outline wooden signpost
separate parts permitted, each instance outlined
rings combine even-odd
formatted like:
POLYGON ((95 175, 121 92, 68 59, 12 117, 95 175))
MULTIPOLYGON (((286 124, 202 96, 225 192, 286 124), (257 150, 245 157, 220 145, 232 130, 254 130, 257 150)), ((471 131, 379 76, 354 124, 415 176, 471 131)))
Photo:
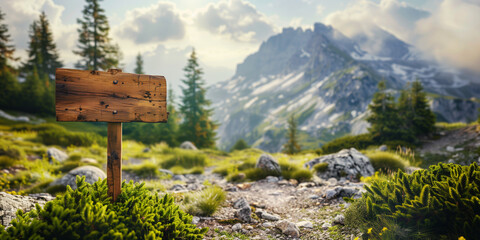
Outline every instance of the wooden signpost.
POLYGON ((166 95, 166 79, 162 76, 147 75, 124 73, 117 69, 111 69, 107 72, 97 71, 66 69, 58 68, 56 72, 56 117, 58 121, 103 122, 108 122, 107 169, 107 176, 108 192, 114 202, 121 191, 121 166, 122 122, 166 122, 168 118, 166 95))

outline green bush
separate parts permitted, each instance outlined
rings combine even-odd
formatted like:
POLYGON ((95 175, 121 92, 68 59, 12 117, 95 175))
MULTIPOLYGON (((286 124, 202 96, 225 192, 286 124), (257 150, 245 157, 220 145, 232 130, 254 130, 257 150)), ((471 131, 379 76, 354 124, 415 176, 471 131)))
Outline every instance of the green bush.
POLYGON ((26 154, 25 155, 25 151, 21 148, 15 145, 11 145, 13 144, 10 142, 5 141, 1 141, 0 144, 0 155, 4 155, 9 157, 13 159, 17 159, 19 160, 24 158, 26 154))
POLYGON ((18 124, 11 127, 11 130, 14 131, 34 131, 38 132, 43 131, 65 131, 65 128, 59 125, 51 123, 46 123, 37 125, 29 124, 18 124))
POLYGON ((206 166, 207 163, 205 154, 203 154, 197 151, 186 150, 182 149, 176 149, 170 153, 174 154, 168 158, 163 162, 161 164, 162 167, 168 169, 174 166, 180 166, 184 168, 188 169, 196 167, 202 167, 206 166))
POLYGON ((209 187, 201 191, 193 193, 186 195, 184 201, 186 212, 187 212, 193 215, 204 216, 210 216, 214 214, 225 200, 226 198, 226 194, 223 189, 217 186, 209 187))
POLYGON ((313 168, 315 172, 320 173, 322 173, 326 171, 328 167, 328 163, 324 162, 323 163, 319 163, 315 165, 314 166, 313 168))
POLYGON ((69 186, 64 196, 58 196, 55 200, 48 202, 43 209, 37 205, 35 209, 27 213, 17 211, 17 219, 12 221, 12 226, 5 230, 0 228, 0 239, 201 239, 208 229, 198 229, 191 223, 192 217, 180 210, 174 203, 173 197, 167 194, 161 197, 148 191, 143 184, 122 183, 122 191, 116 202, 112 203, 107 193, 108 188, 105 180, 99 181, 91 185, 85 182, 85 178, 77 178, 77 190, 72 190, 69 186))
POLYGON ((246 178, 251 180, 254 181, 264 179, 268 176, 280 176, 280 174, 278 172, 274 171, 268 171, 258 168, 252 168, 244 171, 246 178))
POLYGON ((124 168, 125 171, 131 172, 137 176, 141 178, 155 178, 159 176, 160 174, 159 168, 156 164, 149 162, 144 162, 144 163, 137 165, 129 166, 124 168))
POLYGON ((307 169, 298 169, 293 172, 291 176, 291 179, 295 179, 300 182, 304 182, 309 181, 312 179, 313 175, 312 171, 311 171, 307 169))
POLYGON ((65 130, 48 130, 44 131, 38 131, 38 137, 43 144, 48 145, 55 145, 62 146, 66 147, 71 145, 78 146, 84 146, 88 147, 96 143, 102 146, 106 146, 106 138, 99 135, 95 133, 73 132, 69 132, 65 130))
POLYGON ((230 152, 232 152, 236 150, 243 150, 249 148, 249 147, 245 140, 243 139, 239 139, 232 147, 230 150, 230 152))
MULTIPOLYGON (((446 164, 440 163, 432 166, 426 170, 418 170, 410 175, 399 171, 389 181, 374 181, 371 186, 365 186, 367 192, 363 194, 362 198, 353 204, 346 213, 346 224, 351 227, 356 227, 367 233, 367 229, 371 228, 371 232, 377 234, 381 233, 384 226, 402 239, 457 239, 460 235, 467 239, 480 239, 480 233, 480 187, 480 168, 475 162, 469 166, 462 166, 455 164, 446 164)), ((375 237, 369 234, 368 238, 375 237)))
POLYGON ((407 160, 405 160, 401 157, 393 153, 389 152, 383 152, 377 151, 375 152, 367 152, 366 155, 369 158, 372 165, 376 171, 380 171, 385 173, 390 172, 395 172, 400 169, 400 170, 405 171, 405 169, 409 164, 407 160))
POLYGON ((13 166, 15 162, 16 161, 8 156, 0 156, 0 169, 3 169, 13 166))
POLYGON ((245 180, 246 176, 244 173, 236 172, 232 173, 230 173, 226 178, 227 181, 230 182, 240 182, 244 180, 245 180))
POLYGON ((351 136, 346 136, 338 138, 322 146, 320 151, 322 154, 326 154, 335 153, 343 149, 355 148, 358 150, 365 149, 369 146, 371 145, 375 145, 375 143, 371 135, 369 134, 359 134, 361 135, 351 136))

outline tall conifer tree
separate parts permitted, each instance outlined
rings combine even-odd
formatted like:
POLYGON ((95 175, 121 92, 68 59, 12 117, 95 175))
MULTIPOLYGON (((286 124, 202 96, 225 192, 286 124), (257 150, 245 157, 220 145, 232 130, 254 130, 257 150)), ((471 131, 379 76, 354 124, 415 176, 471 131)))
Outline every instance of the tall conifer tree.
POLYGON ((8 26, 3 23, 5 15, 0 9, 0 87, 1 91, 0 98, 0 108, 5 109, 15 109, 17 101, 15 100, 19 91, 20 86, 18 81, 16 77, 16 70, 10 65, 9 61, 16 61, 19 59, 14 57, 15 48, 11 43, 10 35, 8 33, 8 26))
POLYGON ((404 120, 408 125, 413 134, 416 136, 424 135, 433 132, 435 129, 435 114, 431 110, 428 103, 425 92, 423 91, 423 87, 420 81, 416 80, 412 84, 407 85, 407 89, 403 90, 400 96, 399 101, 399 107, 400 113, 404 120))
POLYGON ((139 74, 145 74, 143 68, 143 59, 140 53, 139 52, 136 58, 136 66, 134 70, 134 73, 139 74))
POLYGON ((180 110, 183 120, 179 129, 179 137, 181 141, 190 141, 200 148, 207 148, 215 146, 215 140, 217 124, 210 120, 213 111, 209 109, 210 101, 205 98, 206 92, 205 84, 202 78, 203 72, 199 66, 195 50, 193 50, 186 66, 184 69, 185 75, 185 79, 181 80, 186 85, 182 87, 183 95, 181 101, 180 110))
POLYGON ((100 70, 98 69, 107 70, 113 67, 118 67, 121 55, 118 45, 111 43, 111 40, 108 35, 110 29, 107 18, 99 4, 100 0, 86 0, 87 4, 83 11, 83 18, 76 21, 80 24, 80 28, 77 30, 79 34, 78 50, 73 52, 81 57, 80 61, 75 66, 78 68, 88 70, 100 70))
POLYGON ((284 147, 284 152, 288 154, 293 154, 298 153, 301 149, 300 145, 298 144, 297 137, 297 122, 293 114, 288 120, 288 139, 287 143, 284 144, 283 149, 284 147))

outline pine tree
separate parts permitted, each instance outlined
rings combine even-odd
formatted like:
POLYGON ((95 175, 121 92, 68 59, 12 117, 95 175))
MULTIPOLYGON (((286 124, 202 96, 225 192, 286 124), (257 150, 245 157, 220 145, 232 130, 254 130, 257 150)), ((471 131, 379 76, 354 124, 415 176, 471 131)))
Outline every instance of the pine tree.
POLYGON ((14 57, 15 47, 9 43, 11 42, 10 36, 8 33, 8 26, 2 22, 4 21, 5 14, 0 11, 0 87, 1 91, 0 98, 0 108, 5 109, 15 109, 17 105, 18 101, 16 100, 20 88, 19 83, 16 77, 16 71, 9 63, 9 61, 16 61, 19 59, 14 57))
POLYGON ((44 100, 48 99, 46 91, 48 91, 46 85, 49 81, 48 77, 44 74, 43 78, 39 76, 36 66, 35 68, 34 66, 33 71, 29 72, 25 80, 21 85, 21 92, 20 96, 22 104, 21 109, 27 112, 36 113, 45 113, 45 109, 48 108, 43 102, 44 100))
POLYGON ((384 80, 378 83, 378 92, 375 93, 371 103, 368 107, 372 114, 366 119, 371 125, 369 131, 372 135, 375 141, 379 142, 399 140, 408 141, 412 141, 412 135, 408 128, 403 127, 405 124, 399 114, 393 95, 386 91, 386 84, 384 80))
POLYGON ((419 136, 433 132, 435 129, 435 114, 431 110, 428 103, 422 84, 418 80, 409 85, 407 85, 407 89, 402 91, 401 95, 399 99, 399 108, 401 115, 415 136, 419 136))
POLYGON ((298 144, 297 137, 297 123, 295 118, 293 114, 288 120, 288 139, 287 143, 284 144, 283 149, 284 147, 284 152, 288 154, 293 154, 298 153, 301 149, 300 145, 298 144))
POLYGON ((49 23, 46 16, 43 11, 38 20, 33 22, 30 28, 30 39, 28 53, 28 58, 27 62, 23 65, 22 70, 23 73, 27 73, 33 71, 33 68, 36 67, 39 76, 43 77, 45 74, 52 82, 54 79, 56 68, 59 68, 63 66, 62 62, 59 60, 59 56, 53 38, 49 23))
POLYGON ((207 108, 210 106, 210 101, 205 98, 206 92, 205 84, 202 78, 203 72, 199 66, 195 51, 193 49, 186 67, 184 68, 185 74, 185 79, 181 81, 186 85, 182 89, 183 94, 182 101, 180 108, 180 112, 183 118, 183 122, 180 124, 179 139, 182 141, 190 141, 200 148, 207 148, 215 146, 215 130, 218 125, 211 120, 212 110, 207 108))
POLYGON ((134 69, 134 73, 139 74, 145 74, 143 68, 143 59, 140 53, 139 52, 136 58, 136 68, 134 69))
POLYGON ((230 152, 237 150, 241 150, 249 148, 248 144, 247 143, 244 139, 239 139, 232 147, 230 150, 230 152))
POLYGON ((83 11, 83 18, 76 21, 80 24, 80 28, 77 30, 79 34, 79 42, 78 46, 79 50, 73 52, 82 58, 75 66, 75 67, 87 70, 96 70, 100 69, 107 70, 113 67, 118 67, 121 54, 118 45, 109 43, 111 40, 108 35, 109 33, 109 26, 107 18, 99 4, 99 0, 86 0, 87 4, 83 11))

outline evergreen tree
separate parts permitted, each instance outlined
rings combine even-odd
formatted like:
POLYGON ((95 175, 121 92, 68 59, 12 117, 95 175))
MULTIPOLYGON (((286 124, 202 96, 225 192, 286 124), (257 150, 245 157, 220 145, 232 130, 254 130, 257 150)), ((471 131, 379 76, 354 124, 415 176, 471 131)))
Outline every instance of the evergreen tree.
POLYGON ((427 134, 433 132, 435 129, 435 114, 431 110, 428 103, 422 84, 418 80, 409 85, 407 85, 407 89, 402 91, 401 95, 399 99, 399 107, 400 113, 404 120, 406 122, 413 133, 416 136, 427 134))
POLYGON ((136 58, 136 68, 134 69, 134 73, 139 74, 145 74, 143 68, 143 59, 140 53, 139 52, 136 58))
POLYGON ((28 53, 28 60, 24 65, 22 69, 22 73, 27 73, 32 72, 34 68, 36 68, 39 76, 43 77, 46 75, 52 82, 54 79, 56 68, 59 68, 63 66, 62 62, 59 60, 59 56, 53 38, 49 23, 46 16, 43 11, 40 16, 38 21, 34 21, 31 26, 30 31, 30 39, 28 53))
POLYGON ((48 100, 50 98, 45 94, 49 94, 45 91, 48 91, 46 85, 49 81, 48 77, 45 74, 42 79, 39 75, 36 67, 34 67, 32 71, 28 73, 24 83, 22 83, 20 99, 22 103, 21 109, 28 112, 35 113, 45 113, 49 107, 44 105, 44 100, 48 100))
POLYGON ((215 129, 217 128, 217 124, 210 120, 212 114, 212 110, 207 108, 210 106, 210 101, 205 98, 206 92, 205 84, 202 78, 203 73, 197 61, 195 50, 192 51, 186 67, 184 69, 186 78, 181 81, 186 85, 182 89, 183 95, 180 107, 180 113, 182 114, 183 120, 180 125, 179 138, 182 141, 190 141, 200 148, 215 147, 215 129))
POLYGON ((405 123, 399 114, 393 95, 386 91, 386 84, 384 80, 378 83, 378 92, 375 93, 371 103, 368 107, 372 114, 366 119, 371 125, 369 130, 375 141, 379 142, 399 140, 408 141, 412 141, 413 137, 410 130, 405 125, 405 123))
POLYGON ((79 34, 79 42, 78 46, 79 50, 73 52, 82 58, 75 66, 75 67, 87 70, 99 70, 97 69, 107 70, 113 67, 118 67, 121 54, 118 45, 109 43, 111 40, 108 35, 109 33, 109 26, 107 18, 99 4, 100 0, 86 0, 87 4, 83 11, 83 18, 76 21, 80 24, 80 28, 77 30, 79 34))
POLYGON ((241 150, 249 148, 248 144, 247 143, 244 139, 239 139, 232 147, 230 150, 230 152, 237 150, 241 150))
POLYGON ((9 43, 11 42, 10 36, 8 33, 8 26, 3 23, 5 14, 0 11, 0 88, 1 92, 0 97, 0 108, 5 109, 15 109, 17 105, 17 101, 16 101, 19 90, 19 83, 16 77, 16 71, 9 63, 9 61, 16 61, 19 59, 14 57, 15 47, 9 43))
POLYGON ((287 143, 284 144, 283 149, 284 147, 284 152, 288 154, 294 154, 300 151, 301 149, 300 145, 298 144, 297 137, 297 123, 295 118, 293 114, 288 120, 288 139, 287 143))

